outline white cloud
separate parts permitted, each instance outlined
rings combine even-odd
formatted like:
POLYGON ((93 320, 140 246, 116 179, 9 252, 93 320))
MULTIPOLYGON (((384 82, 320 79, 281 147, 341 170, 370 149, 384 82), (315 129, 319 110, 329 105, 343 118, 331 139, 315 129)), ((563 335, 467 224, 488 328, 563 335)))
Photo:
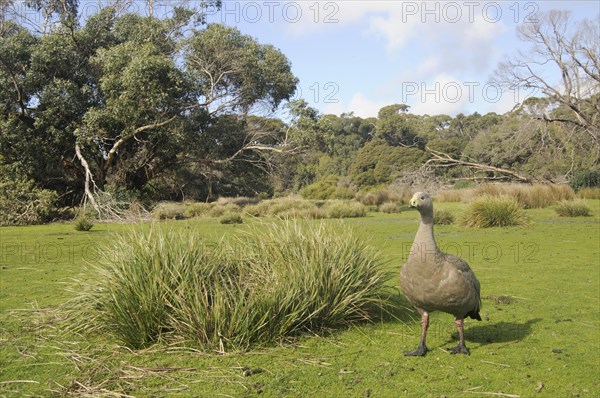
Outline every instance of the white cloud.
POLYGON ((375 100, 369 98, 360 92, 356 92, 345 105, 341 102, 328 104, 323 107, 323 113, 328 114, 334 114, 339 115, 345 112, 354 112, 355 115, 364 118, 371 117, 375 117, 378 115, 378 111, 383 107, 392 103, 388 101, 379 99, 375 100))

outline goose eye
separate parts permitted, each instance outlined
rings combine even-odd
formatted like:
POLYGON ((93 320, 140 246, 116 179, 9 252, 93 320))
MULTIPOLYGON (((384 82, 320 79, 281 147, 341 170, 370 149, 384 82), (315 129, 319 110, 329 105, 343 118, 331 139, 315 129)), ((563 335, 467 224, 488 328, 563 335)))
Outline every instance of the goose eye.
POLYGON ((420 199, 423 200, 426 198, 423 196, 422 195, 420 199))

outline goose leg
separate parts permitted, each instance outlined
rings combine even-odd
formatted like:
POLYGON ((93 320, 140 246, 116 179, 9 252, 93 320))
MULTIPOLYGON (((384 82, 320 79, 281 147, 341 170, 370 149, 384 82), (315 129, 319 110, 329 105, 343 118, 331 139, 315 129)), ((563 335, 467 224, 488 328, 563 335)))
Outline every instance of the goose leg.
POLYGON ((462 319, 457 319, 456 318, 455 323, 457 327, 459 336, 459 342, 457 346, 451 349, 450 348, 450 353, 453 354, 463 354, 470 355, 469 351, 466 346, 464 340, 464 330, 463 319, 461 318, 462 319))
POLYGON ((421 339, 419 344, 416 350, 406 351, 404 355, 407 356, 424 356, 428 350, 425 343, 426 339, 427 330, 429 325, 429 316, 427 312, 423 312, 421 318, 421 339))

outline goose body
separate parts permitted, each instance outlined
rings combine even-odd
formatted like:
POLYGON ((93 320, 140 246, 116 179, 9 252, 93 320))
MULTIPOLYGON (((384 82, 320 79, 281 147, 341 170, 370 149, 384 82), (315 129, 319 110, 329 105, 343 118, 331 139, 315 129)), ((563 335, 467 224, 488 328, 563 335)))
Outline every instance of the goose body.
POLYGON ((425 343, 427 330, 429 323, 429 313, 435 311, 441 311, 454 315, 459 334, 459 345, 452 349, 451 353, 469 353, 464 341, 463 321, 465 317, 481 320, 479 312, 480 306, 480 284, 468 264, 462 259, 454 255, 443 253, 436 244, 433 231, 433 206, 431 198, 427 193, 417 192, 412 197, 410 205, 418 210, 421 216, 421 222, 406 262, 401 270, 400 276, 401 288, 405 296, 421 315, 422 329, 420 344, 416 350, 407 352, 406 355, 425 355, 427 348, 425 343))

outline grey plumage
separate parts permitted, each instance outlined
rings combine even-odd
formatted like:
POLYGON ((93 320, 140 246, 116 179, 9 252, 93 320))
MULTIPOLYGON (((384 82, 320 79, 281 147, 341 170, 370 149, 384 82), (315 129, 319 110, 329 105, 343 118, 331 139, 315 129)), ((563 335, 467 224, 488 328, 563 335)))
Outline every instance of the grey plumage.
POLYGON ((418 210, 421 216, 421 222, 417 232, 407 260, 401 270, 400 280, 403 293, 421 315, 422 329, 420 344, 416 350, 407 352, 408 356, 425 355, 427 348, 425 343, 427 330, 429 323, 429 313, 433 311, 441 311, 449 313, 455 316, 455 322, 459 332, 459 345, 451 350, 452 354, 461 353, 468 354, 469 352, 464 343, 463 318, 468 317, 480 320, 480 284, 468 264, 459 257, 444 253, 440 250, 435 241, 433 229, 433 204, 429 193, 417 192, 412 197, 410 205, 418 210))

